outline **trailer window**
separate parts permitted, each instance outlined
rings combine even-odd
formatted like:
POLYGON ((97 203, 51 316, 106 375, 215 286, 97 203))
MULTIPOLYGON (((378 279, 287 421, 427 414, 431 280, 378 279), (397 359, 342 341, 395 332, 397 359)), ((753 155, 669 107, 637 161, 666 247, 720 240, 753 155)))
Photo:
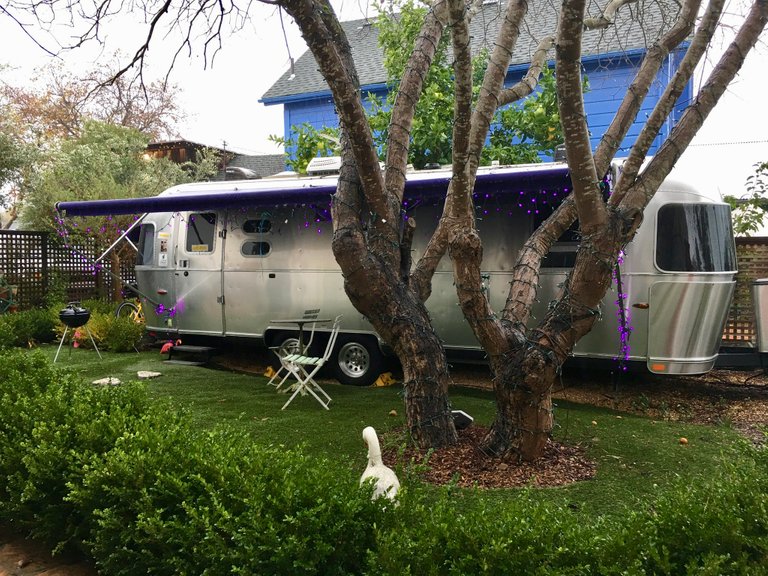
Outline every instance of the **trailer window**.
POLYGON ((268 242, 258 241, 249 241, 242 244, 241 251, 242 255, 249 257, 250 256, 258 256, 263 257, 270 253, 271 247, 268 242))
POLYGON ((139 265, 151 265, 153 261, 154 245, 154 226, 150 224, 142 224, 140 227, 140 232, 138 244, 138 252, 136 264, 139 265))
POLYGON ((267 233, 271 231, 272 224, 270 219, 252 219, 250 220, 246 220, 243 225, 243 232, 247 234, 254 234, 267 233))
POLYGON ((656 253, 656 263, 659 269, 667 271, 698 272, 719 272, 736 270, 736 260, 735 247, 731 227, 730 210, 727 205, 701 204, 667 204, 660 208, 657 218, 656 253))
POLYGON ((187 226, 186 251, 195 253, 208 252, 213 251, 216 228, 216 213, 193 213, 189 215, 187 226))

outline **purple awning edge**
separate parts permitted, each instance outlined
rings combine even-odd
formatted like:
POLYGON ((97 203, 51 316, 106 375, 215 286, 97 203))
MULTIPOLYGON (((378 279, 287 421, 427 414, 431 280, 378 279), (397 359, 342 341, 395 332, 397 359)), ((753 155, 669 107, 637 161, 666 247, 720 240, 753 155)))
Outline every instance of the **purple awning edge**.
MULTIPOLYGON (((225 190, 216 192, 171 194, 144 198, 112 199, 108 200, 57 202, 56 210, 67 216, 88 216, 149 213, 156 212, 180 212, 184 211, 271 205, 298 205, 330 198, 336 192, 335 184, 310 187, 290 188, 268 188, 247 191, 225 190)), ((505 170, 483 172, 477 175, 476 191, 480 192, 485 188, 492 188, 506 183, 511 188, 516 187, 533 186, 539 181, 561 181, 570 175, 566 165, 542 165, 541 169, 505 170)), ((447 174, 434 177, 423 177, 410 180, 406 183, 406 193, 413 194, 418 191, 430 196, 444 194, 450 178, 447 174)), ((222 182, 223 188, 228 182, 222 182)))

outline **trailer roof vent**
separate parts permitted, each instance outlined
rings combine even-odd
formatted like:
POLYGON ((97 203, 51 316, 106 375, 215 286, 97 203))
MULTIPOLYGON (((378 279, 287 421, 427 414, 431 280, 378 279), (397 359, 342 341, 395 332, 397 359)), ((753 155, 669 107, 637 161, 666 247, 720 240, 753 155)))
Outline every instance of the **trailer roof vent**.
POLYGON ((341 158, 336 156, 331 157, 316 157, 311 160, 307 167, 307 174, 310 175, 337 174, 340 170, 341 164, 341 158))

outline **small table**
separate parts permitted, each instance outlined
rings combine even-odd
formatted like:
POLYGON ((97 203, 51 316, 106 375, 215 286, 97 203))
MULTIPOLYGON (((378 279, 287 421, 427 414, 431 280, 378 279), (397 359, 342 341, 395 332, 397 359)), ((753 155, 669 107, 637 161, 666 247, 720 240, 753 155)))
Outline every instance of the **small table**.
MULTIPOLYGON (((298 337, 299 343, 296 352, 301 355, 305 355, 306 349, 304 346, 303 336, 304 326, 306 324, 326 323, 331 322, 331 319, 313 318, 309 316, 292 319, 275 319, 270 321, 270 324, 290 324, 297 325, 299 329, 299 333, 298 337)), ((274 385, 278 392, 291 374, 294 374, 293 366, 289 367, 283 360, 282 350, 273 348, 273 350, 280 360, 281 366, 280 370, 274 374, 267 384, 274 385), (284 370, 286 372, 281 379, 281 374, 284 370), (279 383, 275 384, 273 383, 279 379, 279 383)), ((299 383, 290 385, 288 389, 294 389, 299 383)))
POLYGON ((332 319, 302 318, 298 318, 296 319, 277 319, 269 321, 272 324, 293 324, 298 325, 299 330, 299 334, 298 338, 299 342, 299 347, 298 352, 303 355, 305 351, 303 341, 303 332, 305 324, 328 323, 332 321, 332 319))

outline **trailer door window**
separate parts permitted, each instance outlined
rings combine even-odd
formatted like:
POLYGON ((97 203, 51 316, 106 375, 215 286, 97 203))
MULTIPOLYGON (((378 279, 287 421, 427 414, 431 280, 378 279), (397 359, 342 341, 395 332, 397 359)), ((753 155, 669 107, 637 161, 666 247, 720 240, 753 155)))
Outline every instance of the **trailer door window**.
POLYGON ((136 264, 139 265, 150 265, 153 263, 154 241, 155 237, 154 230, 154 225, 150 224, 142 224, 140 227, 140 232, 138 244, 138 252, 136 264))
POLYGON ((186 251, 193 253, 208 253, 213 251, 214 247, 214 241, 216 230, 216 213, 191 213, 187 225, 186 251))
POLYGON ((667 204, 660 208, 657 218, 656 251, 656 263, 659 269, 667 271, 696 272, 723 272, 736 270, 736 260, 735 247, 731 227, 730 210, 727 205, 703 204, 667 204))

